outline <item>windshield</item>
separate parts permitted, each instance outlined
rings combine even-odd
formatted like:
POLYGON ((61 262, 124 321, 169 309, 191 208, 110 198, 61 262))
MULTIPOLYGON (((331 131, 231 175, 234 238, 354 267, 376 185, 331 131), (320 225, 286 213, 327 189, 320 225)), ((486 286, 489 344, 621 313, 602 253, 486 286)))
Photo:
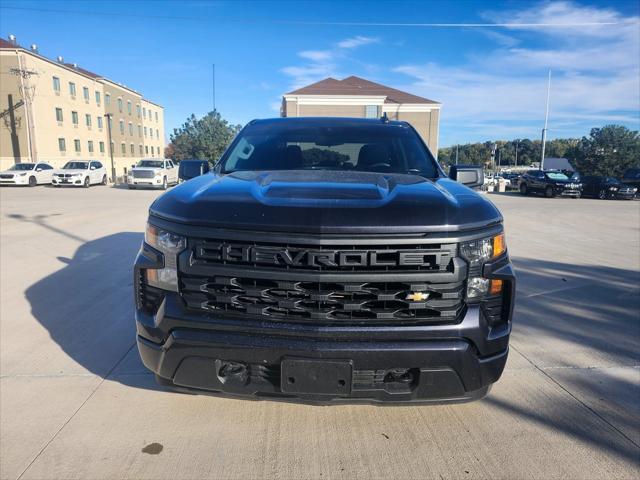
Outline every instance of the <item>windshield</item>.
POLYGON ((434 159, 423 145, 413 130, 401 125, 372 124, 327 126, 301 125, 296 123, 282 124, 267 123, 251 125, 243 130, 232 146, 222 158, 222 172, 227 173, 235 171, 284 170, 313 170, 358 171, 393 173, 412 173, 434 178, 439 175, 434 159))
POLYGON ((16 171, 34 170, 35 164, 31 163, 23 163, 19 164, 16 164, 12 166, 9 170, 16 171))
POLYGON ((71 162, 67 162, 63 167, 63 169, 88 169, 89 163, 90 162, 72 161, 71 162))
POLYGON ((137 163, 136 167, 158 168, 163 168, 164 164, 164 162, 163 161, 151 160, 142 160, 137 163))
POLYGON ((195 177, 207 172, 207 164, 200 162, 182 162, 180 165, 180 171, 183 176, 190 177, 195 177))
POLYGON ((546 173, 546 175, 549 179, 554 180, 569 180, 569 179, 565 174, 557 172, 549 172, 551 173, 546 173))

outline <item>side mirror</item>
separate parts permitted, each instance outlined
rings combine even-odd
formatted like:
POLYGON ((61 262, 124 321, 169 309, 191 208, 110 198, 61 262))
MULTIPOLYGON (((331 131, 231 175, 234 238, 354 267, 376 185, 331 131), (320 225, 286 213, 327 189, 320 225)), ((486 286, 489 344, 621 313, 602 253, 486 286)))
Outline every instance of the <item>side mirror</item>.
POLYGON ((36 167, 36 172, 41 172, 43 169, 39 167, 37 169, 36 167))
POLYGON ((96 167, 95 166, 91 166, 90 169, 91 170, 96 170, 96 167))
POLYGON ((483 167, 472 165, 451 165, 448 177, 471 188, 479 187, 484 184, 484 176, 483 167))

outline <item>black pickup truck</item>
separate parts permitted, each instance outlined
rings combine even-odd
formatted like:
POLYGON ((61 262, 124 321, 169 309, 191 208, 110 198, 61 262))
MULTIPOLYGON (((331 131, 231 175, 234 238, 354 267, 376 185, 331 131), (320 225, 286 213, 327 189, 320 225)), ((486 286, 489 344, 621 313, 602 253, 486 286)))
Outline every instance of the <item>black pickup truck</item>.
POLYGON ((142 360, 163 386, 194 392, 325 403, 354 402, 456 402, 482 398, 501 375, 507 358, 515 289, 515 276, 507 253, 501 213, 484 196, 446 177, 416 131, 408 123, 383 120, 332 118, 286 118, 252 121, 237 135, 212 172, 185 183, 158 198, 151 206, 145 238, 134 266, 137 342, 142 360))

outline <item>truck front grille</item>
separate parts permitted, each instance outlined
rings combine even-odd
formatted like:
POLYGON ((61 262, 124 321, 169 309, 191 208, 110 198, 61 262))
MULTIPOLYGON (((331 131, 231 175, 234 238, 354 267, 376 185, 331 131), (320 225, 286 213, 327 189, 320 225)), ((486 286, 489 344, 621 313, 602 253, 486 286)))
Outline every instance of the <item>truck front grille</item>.
POLYGON ((134 170, 136 169, 132 170, 134 179, 135 178, 146 178, 146 179, 150 178, 154 178, 155 174, 155 172, 154 171, 146 170, 134 170))
POLYGON ((385 322, 391 320, 405 322, 448 323, 456 320, 463 308, 463 283, 432 284, 428 283, 376 282, 357 283, 349 282, 330 283, 277 280, 265 280, 237 277, 192 277, 184 276, 181 280, 183 298, 189 307, 228 314, 270 318, 276 320, 335 322, 385 322), (407 300, 408 295, 420 293, 421 301, 407 300))
POLYGON ((401 243, 396 242, 347 245, 308 245, 190 239, 188 250, 181 255, 179 280, 181 295, 188 308, 234 317, 264 320, 325 324, 430 324, 457 323, 465 312, 464 285, 466 277, 466 263, 456 256, 457 244, 401 243))

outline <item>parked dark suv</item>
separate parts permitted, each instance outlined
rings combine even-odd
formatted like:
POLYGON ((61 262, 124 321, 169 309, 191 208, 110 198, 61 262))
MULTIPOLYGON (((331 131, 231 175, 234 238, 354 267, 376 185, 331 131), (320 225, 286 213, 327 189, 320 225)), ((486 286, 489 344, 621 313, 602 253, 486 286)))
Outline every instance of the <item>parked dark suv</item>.
POLYGON ((622 182, 629 187, 636 188, 636 197, 640 196, 640 168, 629 168, 623 173, 622 182))
POLYGON ((520 179, 519 188, 521 195, 527 195, 531 193, 537 193, 542 194, 549 199, 556 196, 567 196, 577 198, 581 196, 582 185, 577 180, 573 180, 564 173, 560 171, 548 170, 528 170, 520 179))
MULTIPOLYGON (((458 182, 447 179, 416 131, 405 122, 339 118, 283 118, 250 122, 227 149, 212 174, 196 177, 158 198, 150 208, 146 237, 135 263, 134 274, 138 347, 143 362, 163 385, 190 391, 320 402, 413 402, 462 401, 481 398, 500 376, 506 363, 516 281, 506 248, 502 216, 490 201, 458 182)), ((458 171, 458 180, 473 184, 482 183, 481 174, 458 171)))
POLYGON ((180 161, 178 174, 180 181, 187 181, 197 176, 202 175, 209 172, 211 168, 209 161, 205 160, 197 160, 184 160, 180 161))
POLYGON ((619 180, 613 177, 591 176, 582 177, 583 190, 582 193, 585 196, 603 199, 632 199, 635 197, 637 190, 635 187, 629 186, 623 183, 619 180))

